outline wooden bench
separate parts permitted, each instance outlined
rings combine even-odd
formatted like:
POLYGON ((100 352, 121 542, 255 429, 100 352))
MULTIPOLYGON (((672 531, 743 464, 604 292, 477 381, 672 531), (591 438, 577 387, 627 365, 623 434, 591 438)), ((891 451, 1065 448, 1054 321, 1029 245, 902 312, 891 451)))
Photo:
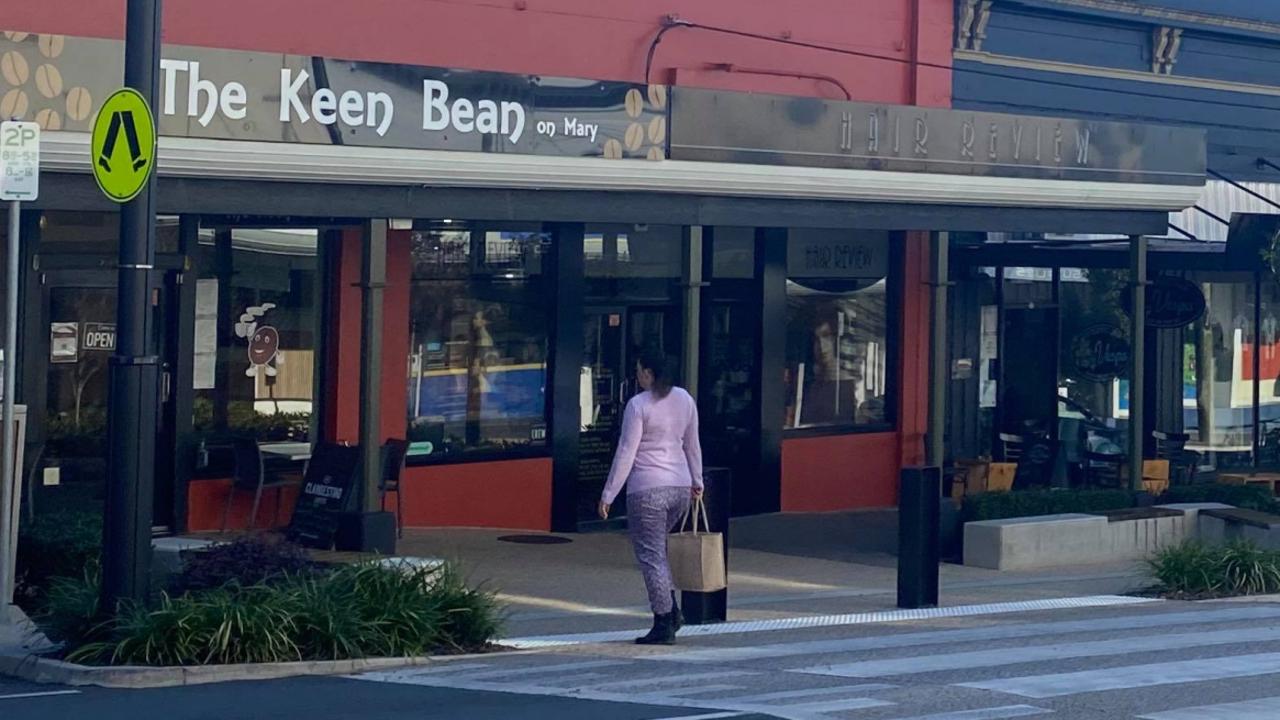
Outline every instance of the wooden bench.
POLYGON ((1218 482, 1222 484, 1239 486, 1256 485, 1266 485, 1274 496, 1277 485, 1280 481, 1280 473, 1225 473, 1218 476, 1218 482))
POLYGON ((1231 508, 1229 509, 1209 509, 1201 511, 1202 515, 1222 520, 1230 524, 1240 524, 1258 528, 1264 530, 1270 530, 1280 527, 1280 516, 1249 509, 1231 508))

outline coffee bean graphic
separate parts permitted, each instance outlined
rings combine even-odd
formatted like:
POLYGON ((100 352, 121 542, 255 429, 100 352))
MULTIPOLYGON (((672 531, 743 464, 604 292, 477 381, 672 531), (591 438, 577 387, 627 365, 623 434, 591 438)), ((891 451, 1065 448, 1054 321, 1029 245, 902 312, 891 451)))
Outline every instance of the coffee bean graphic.
POLYGON ((18 51, 9 51, 0 56, 0 74, 9 85, 16 87, 25 84, 29 76, 29 67, 25 58, 18 51))
POLYGON ((660 147, 653 147, 648 150, 647 159, 653 161, 665 160, 665 153, 660 147))
POLYGON ((62 120, 60 114, 55 110, 48 108, 39 111, 36 116, 36 121, 43 130, 50 131, 60 130, 62 126, 62 120))
POLYGON ((65 37, 62 35, 40 35, 38 39, 38 46, 41 53, 46 57, 52 59, 59 57, 63 51, 65 44, 65 37))
POLYGON ((67 95, 66 104, 67 116, 74 121, 84 121, 89 117, 92 110, 92 98, 88 90, 82 87, 76 87, 69 90, 67 95))
POLYGON ((650 144, 659 145, 665 142, 666 136, 666 119, 663 115, 652 118, 648 126, 648 137, 650 144))
POLYGON ((624 105, 626 113, 632 119, 639 118, 643 111, 644 99, 641 93, 638 89, 633 88, 628 91, 625 97, 624 105))
POLYGON ((645 131, 643 125, 639 123, 633 123, 628 128, 625 134, 625 145, 628 151, 633 152, 638 151, 644 142, 645 131))
POLYGON ((63 86, 62 78, 60 73, 56 67, 50 64, 45 64, 38 67, 35 74, 36 86, 41 95, 47 98, 53 98, 61 94, 63 86))
POLYGON ((20 119, 24 117, 28 109, 28 98, 26 93, 19 89, 15 88, 8 91, 0 100, 0 117, 20 119))
POLYGON ((604 149, 604 157, 610 159, 620 159, 622 156, 622 147, 620 142, 616 139, 610 139, 605 142, 604 149))
POLYGON ((668 94, 666 85, 650 85, 648 88, 648 98, 650 106, 655 110, 662 110, 666 108, 668 94))
POLYGON ((5 32, 4 34, 6 38, 16 43, 24 41, 30 34, 25 32, 5 32))

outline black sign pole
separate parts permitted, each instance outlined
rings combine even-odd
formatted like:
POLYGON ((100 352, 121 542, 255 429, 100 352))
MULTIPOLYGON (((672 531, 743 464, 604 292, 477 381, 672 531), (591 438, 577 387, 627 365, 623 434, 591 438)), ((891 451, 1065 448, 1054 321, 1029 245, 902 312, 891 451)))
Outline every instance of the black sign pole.
MULTIPOLYGON (((145 601, 149 590, 155 447, 158 395, 158 359, 150 346, 150 287, 155 255, 154 228, 154 167, 151 179, 138 195, 122 207, 120 225, 116 350, 111 367, 108 480, 105 512, 102 593, 104 611, 111 612, 122 599, 145 601)), ((140 92, 152 108, 157 104, 162 0, 127 0, 124 84, 140 92)))

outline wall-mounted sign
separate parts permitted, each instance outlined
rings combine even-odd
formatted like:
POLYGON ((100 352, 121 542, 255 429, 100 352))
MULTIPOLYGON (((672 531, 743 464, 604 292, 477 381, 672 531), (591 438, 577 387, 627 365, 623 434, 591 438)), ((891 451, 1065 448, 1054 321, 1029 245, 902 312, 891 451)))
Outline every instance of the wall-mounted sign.
POLYGON ((876 279, 885 277, 888 270, 889 234, 885 232, 796 228, 789 232, 787 251, 787 275, 794 278, 851 278, 876 279))
POLYGON ((81 346, 85 351, 106 352, 114 352, 116 343, 116 327, 114 323, 84 323, 82 335, 81 346))
POLYGON ((671 159, 947 174, 1185 185, 1202 185, 1206 163, 1205 132, 1196 129, 1038 117, 908 106, 897 106, 674 87, 672 91, 671 159))
POLYGON ((79 324, 74 322, 56 322, 50 324, 50 363, 56 364, 77 362, 79 357, 79 324))
POLYGON ((1096 382, 1108 382, 1127 372, 1130 359, 1130 346, 1121 329, 1113 325, 1101 324, 1088 327, 1073 339, 1071 347, 1072 361, 1079 377, 1096 382))
MULTIPOLYGON (((1197 284, 1183 278, 1168 276, 1159 276, 1148 285, 1145 293, 1146 321, 1148 326, 1161 329, 1175 329, 1184 327, 1197 320, 1205 313, 1206 303, 1203 293, 1197 284)), ((1132 315, 1132 294, 1126 291, 1122 296, 1121 303, 1125 313, 1132 315)))
MULTIPOLYGON (((296 55, 164 45, 159 70, 160 96, 153 109, 162 136, 586 157, 665 159, 668 97, 665 86, 390 64, 296 55)), ((0 34, 0 55, 24 67, 48 69, 41 77, 57 78, 57 87, 36 88, 17 72, 0 76, 0 97, 22 97, 10 107, 19 118, 36 120, 47 130, 88 131, 102 102, 118 87, 123 70, 123 44, 116 40, 58 35, 58 55, 52 58, 37 45, 44 36, 20 31, 0 34)))

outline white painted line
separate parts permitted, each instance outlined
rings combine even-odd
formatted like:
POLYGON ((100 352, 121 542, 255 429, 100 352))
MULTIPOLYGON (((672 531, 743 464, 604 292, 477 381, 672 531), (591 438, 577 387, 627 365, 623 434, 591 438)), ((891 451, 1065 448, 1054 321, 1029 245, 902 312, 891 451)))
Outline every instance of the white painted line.
POLYGON ((428 667, 397 669, 399 670, 380 671, 373 674, 384 676, 411 677, 444 675, 471 670, 489 668, 493 665, 486 663, 459 663, 457 664, 449 664, 433 665, 428 667))
POLYGON ((1280 712, 1280 697, 1272 697, 1240 702, 1187 708, 1137 716, 1142 720, 1274 720, 1280 712))
POLYGON ((845 694, 862 694, 893 689, 898 686, 887 684, 860 684, 835 687, 773 692, 740 697, 726 698, 739 703, 784 703, 788 700, 793 700, 802 702, 807 699, 830 695, 845 694))
POLYGON ((740 717, 746 715, 745 712, 712 712, 712 714, 706 715, 673 715, 670 717, 658 717, 658 720, 718 720, 722 717, 740 717))
MULTIPOLYGON (((737 622, 686 627, 680 632, 680 637, 697 637, 898 622, 1081 608, 1127 606, 1163 602, 1157 599, 1120 596, 1091 596, 912 610, 904 610, 820 616, 810 616, 759 621, 737 622)), ((607 642, 629 641, 644 630, 519 638, 503 640, 501 644, 522 649, 532 649, 607 642)))
POLYGON ((77 690, 63 690, 59 691, 52 691, 12 694, 6 695, 0 695, 0 700, 7 700, 24 699, 82 694, 77 690))
MULTIPOLYGON (((703 681, 719 680, 738 677, 753 676, 759 677, 759 673, 744 671, 724 671, 718 672, 683 674, 613 682, 591 686, 592 691, 611 693, 640 691, 646 688, 666 685, 676 687, 681 687, 703 681)), ((665 692, 664 688, 654 692, 665 692)))
POLYGON ((1009 678, 980 682, 957 684, 960 686, 1006 693, 1033 698, 1047 698, 1095 692, 1198 682, 1275 674, 1280 674, 1280 652, 1229 657, 1209 658, 1068 673, 1009 678))
POLYGON ((645 660, 656 660, 695 663, 705 662, 718 663, 773 658, 854 652, 978 641, 983 642, 1058 634, 1077 635, 1082 633, 1133 630, 1148 628, 1167 628, 1179 625, 1197 625, 1280 618, 1280 607, 1256 606, 1217 610, 1139 615, 1101 619, 1032 623, 992 627, 893 634, 866 638, 809 641, 740 647, 711 648, 646 656, 645 660))
POLYGON ((669 697, 686 697, 710 693, 719 693, 743 690, 742 686, 738 685, 724 684, 712 684, 695 687, 671 690, 663 690, 662 694, 669 697))
MULTIPOLYGON (((789 713, 812 714, 824 714, 891 706, 895 703, 867 698, 851 698, 845 699, 798 704, 784 706, 785 711, 789 713)), ((768 714, 776 714, 776 709, 771 709, 768 714)))
POLYGON ((987 650, 942 654, 935 654, 795 669, 788 672, 827 676, 861 678, 908 675, 974 668, 985 668, 1077 658, 1090 658, 1253 642, 1267 642, 1280 640, 1280 627, 1265 628, 1242 628, 1222 631, 1129 637, 1101 641, 1053 644, 1040 646, 995 648, 987 650))
POLYGON ((1051 713, 1052 710, 1026 705, 1014 705, 990 708, 951 712, 906 718, 901 718, 897 720, 1000 720, 1008 718, 1026 717, 1051 713))
POLYGON ((531 665, 507 668, 494 667, 484 672, 468 674, 467 679, 473 681, 504 681, 508 679, 526 678, 535 675, 570 672, 620 666, 629 663, 622 661, 580 661, 576 662, 546 665, 531 665))

